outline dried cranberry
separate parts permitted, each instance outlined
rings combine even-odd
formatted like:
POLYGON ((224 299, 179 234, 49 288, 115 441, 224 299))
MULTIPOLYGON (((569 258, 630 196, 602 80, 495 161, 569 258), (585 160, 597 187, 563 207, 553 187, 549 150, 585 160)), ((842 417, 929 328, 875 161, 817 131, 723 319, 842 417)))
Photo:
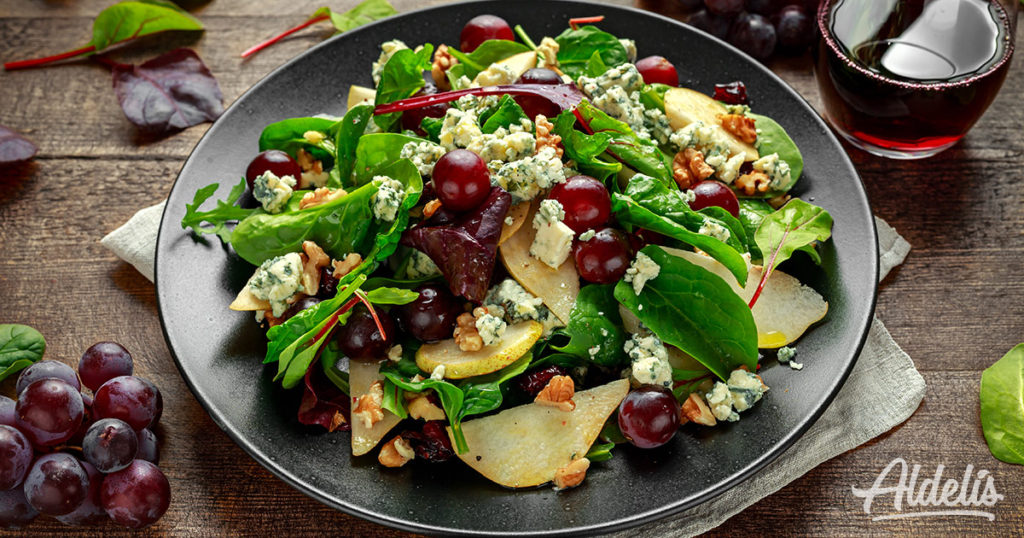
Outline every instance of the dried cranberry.
POLYGON ((713 98, 718 101, 732 105, 743 105, 748 104, 748 99, 745 84, 739 80, 724 84, 716 84, 713 98))
POLYGON ((316 296, 321 299, 326 300, 336 296, 339 279, 334 277, 334 270, 333 266, 329 265, 320 269, 320 282, 316 296))
POLYGON ((517 384, 518 388, 532 397, 535 397, 548 383, 552 377, 559 375, 568 375, 568 370, 563 367, 555 365, 550 365, 528 373, 518 379, 517 384))
POLYGON ((446 430, 442 421, 426 421, 421 431, 404 431, 401 436, 410 443, 416 454, 417 458, 425 460, 431 463, 438 463, 446 461, 455 455, 446 430))

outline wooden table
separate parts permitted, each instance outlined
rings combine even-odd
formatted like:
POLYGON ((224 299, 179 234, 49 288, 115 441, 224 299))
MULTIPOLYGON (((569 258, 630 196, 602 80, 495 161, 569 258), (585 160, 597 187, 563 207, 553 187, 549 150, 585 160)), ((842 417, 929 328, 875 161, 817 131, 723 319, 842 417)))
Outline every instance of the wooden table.
MULTIPOLYGON (((1024 111, 1024 78, 1018 54, 1001 94, 964 142, 934 158, 915 162, 888 161, 849 149, 877 213, 899 230, 914 247, 905 264, 885 280, 876 312, 923 373, 928 385, 926 400, 910 420, 881 437, 824 464, 730 520, 712 534, 850 534, 892 532, 900 534, 989 533, 1007 535, 1024 533, 1024 470, 992 459, 983 439, 978 416, 979 373, 1024 338, 1024 232, 1024 111), (1003 501, 993 508, 997 520, 952 517, 871 522, 850 486, 868 487, 891 460, 900 457, 922 466, 926 477, 943 463, 946 477, 959 479, 967 465, 990 471, 1003 501)), ((0 74, 0 122, 32 137, 42 149, 32 165, 0 173, 0 322, 22 322, 37 327, 48 339, 47 357, 73 364, 88 345, 108 338, 122 343, 134 353, 137 373, 156 382, 165 396, 165 410, 159 432, 163 442, 161 465, 171 481, 173 501, 169 511, 150 532, 198 535, 233 534, 298 534, 395 535, 394 531, 327 508, 281 482, 249 458, 207 416, 182 382, 161 336, 152 284, 97 242, 139 209, 163 200, 186 157, 207 127, 202 125, 160 140, 140 136, 119 110, 105 68, 87 61, 43 69, 0 74)), ((329 35, 328 28, 311 29, 243 62, 237 53, 309 15, 323 0, 179 1, 193 7, 208 29, 201 37, 167 36, 149 38, 118 56, 132 62, 181 45, 195 47, 221 83, 226 105, 274 68, 329 35)), ((111 0, 0 0, 0 61, 47 55, 79 46, 89 40, 91 19, 111 0)), ((816 106, 821 105, 808 56, 773 61, 771 67, 816 106)), ((28 529, 37 533, 95 533, 41 518, 28 529)), ((394 0, 400 12, 438 1, 394 0)), ((643 8, 674 9, 676 2, 641 2, 643 8)), ((336 0, 329 4, 342 9, 356 0, 336 0)), ((13 379, 0 386, 8 394, 13 391, 13 379)), ((120 531, 110 524, 102 532, 120 531)))

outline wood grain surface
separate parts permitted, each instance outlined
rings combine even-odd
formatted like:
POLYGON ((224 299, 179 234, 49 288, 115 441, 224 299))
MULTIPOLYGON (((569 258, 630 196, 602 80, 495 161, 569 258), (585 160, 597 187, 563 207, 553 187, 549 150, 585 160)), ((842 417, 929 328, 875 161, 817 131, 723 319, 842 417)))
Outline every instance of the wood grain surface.
MULTIPOLYGON (((824 464, 725 523, 711 535, 847 535, 893 533, 901 535, 1024 534, 1024 469, 992 459, 982 437, 978 414, 979 373, 1024 338, 1024 135, 1024 75, 1017 55, 1002 92, 963 142, 934 158, 915 162, 889 161, 848 148, 868 190, 876 214, 890 222, 914 247, 906 263, 884 281, 876 312, 925 377, 928 387, 924 403, 904 425, 824 464), (900 457, 930 473, 942 463, 949 478, 959 478, 967 464, 990 472, 1003 500, 992 509, 997 519, 954 517, 873 521, 850 486, 868 487, 891 460, 900 457)), ((33 163, 0 173, 0 321, 29 323, 48 338, 47 357, 75 364, 85 348, 97 340, 118 340, 134 353, 137 373, 156 382, 165 396, 165 410, 158 433, 162 441, 161 465, 171 482, 174 499, 166 516, 145 533, 179 535, 314 535, 393 536, 401 533, 334 511, 292 489, 247 457, 206 415, 179 377, 161 335, 152 284, 101 246, 98 240, 141 208, 163 200, 187 155, 207 128, 202 125, 165 138, 141 137, 119 111, 106 69, 84 60, 50 68, 0 73, 0 122, 31 137, 41 148, 33 163)), ((152 37, 116 53, 119 60, 139 60, 179 46, 195 47, 221 83, 226 105, 274 68, 329 35, 328 28, 311 28, 245 61, 237 56, 245 48, 301 21, 324 2, 343 10, 356 0, 217 0, 185 2, 208 27, 202 35, 152 37)), ((87 43, 92 17, 112 0, 0 0, 0 62, 51 54, 87 43)), ((769 65, 816 107, 821 107, 809 56, 773 60, 769 65)), ((34 534, 94 534, 98 530, 68 527, 42 517, 27 530, 34 534)), ((675 0, 646 1, 639 6, 677 16, 675 0)), ((441 1, 392 0, 401 12, 441 1)), ((125 532, 109 524, 100 530, 107 536, 125 532)), ((13 392, 13 379, 0 384, 0 393, 13 392)), ((879 501, 891 507, 891 496, 879 501)))

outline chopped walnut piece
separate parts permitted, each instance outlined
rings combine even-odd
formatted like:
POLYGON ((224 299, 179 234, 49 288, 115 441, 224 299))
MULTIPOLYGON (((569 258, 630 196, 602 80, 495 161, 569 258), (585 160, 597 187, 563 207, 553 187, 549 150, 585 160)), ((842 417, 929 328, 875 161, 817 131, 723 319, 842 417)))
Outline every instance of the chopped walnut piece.
POLYGON ((704 161, 704 157, 701 151, 688 147, 677 153, 673 160, 673 175, 676 182, 680 189, 686 189, 714 174, 714 169, 704 161))
POLYGON ((758 192, 764 192, 768 190, 770 185, 770 179, 765 173, 758 171, 753 171, 742 175, 734 181, 734 186, 742 190, 745 195, 751 196, 758 192))
POLYGON ((319 289, 320 279, 320 269, 330 264, 330 258, 314 241, 303 241, 302 248, 305 254, 301 256, 303 260, 303 268, 302 281, 306 295, 315 295, 319 289))
POLYGON ((393 438, 382 446, 379 453, 378 458, 379 463, 386 467, 396 468, 404 465, 415 458, 415 453, 408 441, 398 435, 393 438))
POLYGON ((369 387, 368 393, 353 399, 355 404, 351 412, 352 421, 361 420, 364 426, 368 429, 385 417, 381 405, 383 397, 383 383, 378 380, 369 387))
POLYGON ((414 398, 407 402, 406 407, 410 417, 416 419, 420 419, 428 421, 435 420, 445 420, 446 416, 443 410, 431 402, 428 397, 422 394, 414 395, 414 398))
POLYGON ((317 131, 311 130, 304 132, 303 137, 308 143, 315 145, 319 144, 326 138, 324 133, 317 131))
POLYGON ((722 128, 735 136, 747 144, 753 144, 757 138, 757 134, 755 126, 755 120, 747 116, 739 114, 724 114, 718 116, 721 122, 722 128))
POLYGON ((456 343, 462 351, 479 351, 483 346, 483 341, 476 327, 476 317, 471 313, 463 313, 457 317, 457 326, 454 331, 454 338, 456 343))
POLYGON ((435 51, 431 68, 431 75, 437 88, 442 91, 450 90, 451 88, 446 71, 459 62, 449 52, 447 45, 441 43, 435 51))
POLYGON ((590 461, 585 457, 581 457, 573 460, 565 466, 555 471, 553 482, 557 490, 562 490, 576 486, 583 482, 590 465, 590 461))
POLYGON ((433 199, 425 204, 423 207, 423 218, 430 218, 441 208, 442 204, 439 199, 433 199))
POLYGON ((345 196, 348 193, 343 189, 333 189, 325 187, 320 187, 311 192, 306 193, 300 201, 299 208, 300 210, 324 204, 345 196))
POLYGON ((682 406, 680 416, 680 424, 684 424, 690 421, 707 426, 714 426, 717 422, 712 412, 703 398, 695 392, 690 394, 682 406))
POLYGON ((538 404, 546 406, 551 406, 567 412, 575 410, 575 403, 572 399, 574 395, 574 382, 570 376, 561 375, 552 377, 544 388, 539 392, 534 401, 538 404))
POLYGON ((303 148, 299 148, 296 153, 296 160, 303 172, 308 172, 323 173, 322 164, 319 160, 315 160, 311 154, 303 148))
POLYGON ((350 253, 342 260, 337 260, 331 263, 334 267, 333 278, 340 279, 346 275, 362 263, 362 258, 360 254, 356 253, 350 253))
POLYGON ((563 156, 564 151, 561 142, 562 140, 560 136, 552 133, 554 126, 544 115, 538 114, 535 119, 536 137, 536 153, 538 153, 545 147, 552 147, 559 158, 563 156))

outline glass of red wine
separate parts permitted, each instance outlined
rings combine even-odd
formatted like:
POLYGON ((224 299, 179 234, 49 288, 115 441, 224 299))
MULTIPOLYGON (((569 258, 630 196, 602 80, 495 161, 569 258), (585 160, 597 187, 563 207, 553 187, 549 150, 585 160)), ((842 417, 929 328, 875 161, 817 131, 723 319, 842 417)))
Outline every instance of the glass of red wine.
POLYGON ((850 143, 873 154, 896 159, 912 159, 930 157, 954 145, 971 128, 994 99, 1008 72, 1013 51, 1018 0, 825 0, 819 6, 817 21, 821 36, 815 51, 815 70, 827 120, 850 143))

